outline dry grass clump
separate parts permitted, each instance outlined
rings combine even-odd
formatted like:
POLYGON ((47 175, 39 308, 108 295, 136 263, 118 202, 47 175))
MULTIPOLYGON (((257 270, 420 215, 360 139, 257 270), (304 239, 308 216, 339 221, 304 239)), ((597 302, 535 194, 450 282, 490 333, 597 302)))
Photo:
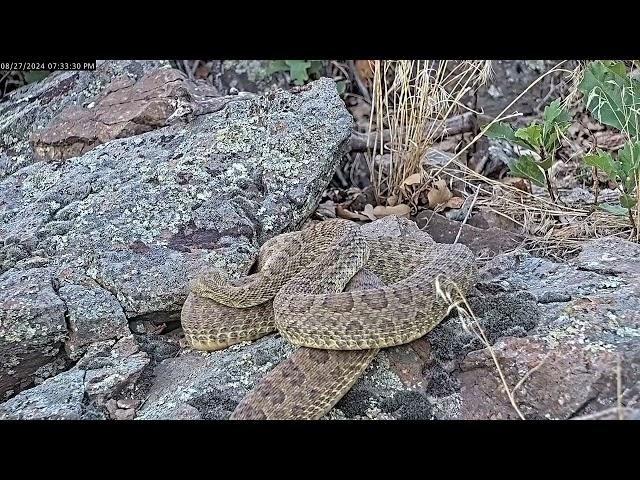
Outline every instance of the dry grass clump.
POLYGON ((409 199, 403 186, 404 182, 413 175, 422 175, 421 161, 427 150, 443 132, 445 120, 465 107, 461 99, 485 82, 491 73, 490 61, 436 61, 390 60, 372 62, 373 79, 372 106, 370 130, 375 141, 372 156, 369 160, 371 180, 378 204, 397 204, 409 199))

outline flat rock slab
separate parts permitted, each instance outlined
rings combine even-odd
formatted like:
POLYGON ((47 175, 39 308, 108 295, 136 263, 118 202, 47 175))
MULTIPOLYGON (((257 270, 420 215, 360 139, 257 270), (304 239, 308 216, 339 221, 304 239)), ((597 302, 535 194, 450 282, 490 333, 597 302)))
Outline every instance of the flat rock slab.
POLYGON ((23 420, 28 419, 111 419, 127 418, 139 403, 132 399, 135 391, 136 383, 150 363, 150 359, 146 352, 141 351, 133 336, 129 335, 117 342, 107 341, 95 343, 77 364, 71 369, 46 380, 36 387, 23 391, 0 406, 0 420, 5 419, 23 420))
MULTIPOLYGON (((35 352, 58 348, 65 337, 68 353, 77 358, 93 342, 122 337, 126 321, 137 319, 175 320, 186 297, 190 280, 204 268, 221 267, 233 276, 247 272, 261 243, 284 231, 298 228, 315 208, 343 153, 351 131, 352 120, 331 79, 322 79, 290 92, 273 92, 265 96, 237 96, 230 101, 197 104, 205 109, 169 126, 138 135, 107 141, 78 156, 54 162, 39 161, 6 170, 11 173, 0 178, 0 285, 13 298, 22 297, 21 275, 37 276, 47 294, 37 298, 38 311, 51 311, 62 330, 59 336, 45 336, 45 346, 22 342, 19 347, 12 339, 30 322, 51 322, 35 312, 32 317, 10 313, 19 307, 0 302, 0 318, 7 333, 0 349, 3 356, 19 348, 35 352), (66 336, 65 315, 71 329, 66 336)), ((0 371, 5 392, 19 381, 0 371)), ((105 116, 109 106, 121 108, 113 99, 98 106, 105 116)), ((32 382, 36 364, 21 376, 32 382)), ((145 97, 128 99, 140 110, 145 97)), ((126 86, 111 93, 121 95, 126 86)), ((20 165, 18 156, 10 159, 20 165)))
POLYGON ((38 158, 52 160, 61 160, 80 155, 101 144, 117 138, 123 138, 147 132, 167 125, 169 119, 181 105, 181 101, 206 102, 207 97, 217 97, 217 91, 206 84, 189 82, 183 73, 175 69, 166 68, 149 72, 137 81, 130 78, 119 78, 110 83, 100 97, 86 106, 76 105, 66 107, 43 129, 34 131, 30 139, 31 145, 38 158))
POLYGON ((12 92, 0 101, 0 179, 36 161, 30 138, 33 132, 48 126, 54 117, 68 107, 89 106, 115 79, 137 81, 147 73, 170 65, 165 61, 98 61, 96 71, 64 72, 54 72, 43 80, 28 85, 12 92))
MULTIPOLYGON (((506 335, 492 346, 510 390, 526 375, 525 380, 515 393, 515 401, 525 418, 565 419, 594 414, 615 406, 619 396, 623 406, 636 409, 640 398, 640 292, 638 285, 638 245, 613 237, 588 242, 573 265, 556 263, 519 252, 497 256, 484 269, 483 287, 493 290, 528 292, 536 298, 540 317, 537 325, 521 338, 506 335)), ((488 349, 470 352, 460 363, 459 380, 461 384, 462 418, 491 418, 506 419, 519 417, 506 394, 488 349)))
POLYGON ((437 243, 452 243, 456 241, 469 247, 479 257, 489 258, 501 253, 513 250, 523 243, 520 236, 495 227, 480 228, 458 221, 449 219, 432 211, 424 210, 417 215, 416 220, 418 227, 430 235, 437 243))

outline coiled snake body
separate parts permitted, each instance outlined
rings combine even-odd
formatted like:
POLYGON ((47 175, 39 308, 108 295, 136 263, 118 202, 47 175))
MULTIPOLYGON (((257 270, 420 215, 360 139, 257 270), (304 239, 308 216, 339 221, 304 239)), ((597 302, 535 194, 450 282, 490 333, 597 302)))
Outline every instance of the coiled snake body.
POLYGON ((239 404, 231 417, 236 419, 318 419, 330 410, 355 382, 380 349, 409 342, 423 336, 438 324, 446 315, 448 306, 436 293, 436 277, 445 287, 453 282, 464 292, 476 282, 475 257, 466 246, 435 243, 428 235, 419 231, 404 237, 385 236, 373 228, 365 229, 350 221, 337 219, 321 222, 299 232, 286 233, 273 238, 262 246, 257 261, 257 272, 237 280, 229 280, 221 271, 210 271, 196 280, 182 310, 182 323, 187 341, 194 349, 217 350, 247 340, 253 340, 277 330, 288 341, 300 347, 286 360, 269 372, 239 404))

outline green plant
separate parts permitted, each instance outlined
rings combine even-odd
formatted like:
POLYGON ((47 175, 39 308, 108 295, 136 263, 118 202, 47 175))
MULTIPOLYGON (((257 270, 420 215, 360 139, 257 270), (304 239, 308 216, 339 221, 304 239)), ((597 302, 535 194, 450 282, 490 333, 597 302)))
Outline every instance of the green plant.
POLYGON ((518 159, 509 165, 511 173, 516 176, 524 178, 541 187, 546 187, 552 200, 557 201, 549 175, 549 170, 555 160, 555 155, 561 144, 561 139, 570 125, 569 113, 562 107, 559 99, 554 101, 544 109, 542 123, 534 122, 528 126, 515 130, 507 123, 494 123, 485 133, 488 137, 506 140, 511 143, 532 152, 520 155, 518 159), (536 159, 532 153, 536 153, 536 159))
POLYGON ((587 108, 596 120, 619 130, 626 136, 627 142, 614 158, 611 153, 598 149, 595 154, 585 155, 584 160, 585 164, 600 169, 617 184, 620 194, 620 205, 601 204, 600 208, 619 215, 628 215, 634 229, 637 233, 633 210, 638 208, 638 195, 640 180, 640 82, 629 75, 624 62, 604 61, 595 61, 588 65, 578 89, 583 94, 587 108))
POLYGON ((323 65, 323 62, 319 60, 277 60, 271 62, 267 70, 268 75, 279 72, 287 72, 295 85, 302 85, 312 77, 318 75, 323 65))
POLYGON ((47 77, 51 72, 47 70, 32 70, 30 71, 23 72, 24 79, 27 84, 35 82, 40 81, 47 77))
POLYGON ((604 172, 607 176, 617 184, 620 191, 620 206, 605 204, 600 205, 601 208, 615 214, 626 215, 637 205, 637 195, 638 173, 640 169, 640 142, 627 142, 619 152, 615 158, 608 152, 598 149, 597 153, 584 156, 584 161, 587 165, 598 168, 604 172))

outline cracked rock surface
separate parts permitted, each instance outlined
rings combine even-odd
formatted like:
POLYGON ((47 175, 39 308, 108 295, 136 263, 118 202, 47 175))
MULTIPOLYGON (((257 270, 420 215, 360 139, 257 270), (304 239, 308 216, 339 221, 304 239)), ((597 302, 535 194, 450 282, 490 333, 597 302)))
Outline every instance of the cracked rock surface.
POLYGON ((117 342, 112 341, 96 342, 83 358, 71 369, 46 380, 38 386, 24 391, 0 405, 0 419, 114 419, 132 417, 134 408, 138 403, 131 399, 136 389, 136 382, 151 360, 145 351, 141 351, 133 336, 129 335, 117 342))
MULTIPOLYGON (((512 389, 528 371, 535 369, 515 395, 523 415, 528 418, 567 419, 595 413, 615 406, 618 397, 617 382, 621 383, 620 397, 623 405, 637 408, 640 398, 640 293, 638 285, 640 270, 639 245, 613 237, 606 237, 586 243, 579 257, 571 264, 559 264, 518 252, 497 257, 485 267, 485 285, 504 291, 527 291, 536 298, 539 322, 525 337, 504 336, 494 344, 494 351, 512 389)), ((477 350, 466 356, 460 366, 459 380, 461 384, 462 418, 518 418, 494 372, 495 368, 487 350, 477 350)))
POLYGON ((138 80, 126 77, 112 81, 98 99, 84 106, 78 105, 67 106, 44 128, 33 132, 30 139, 33 150, 38 158, 52 160, 61 160, 79 155, 90 150, 96 146, 114 139, 128 137, 146 132, 167 125, 170 117, 179 107, 182 101, 194 98, 203 103, 209 97, 217 97, 216 89, 205 84, 190 83, 182 72, 169 68, 147 72, 138 80))

